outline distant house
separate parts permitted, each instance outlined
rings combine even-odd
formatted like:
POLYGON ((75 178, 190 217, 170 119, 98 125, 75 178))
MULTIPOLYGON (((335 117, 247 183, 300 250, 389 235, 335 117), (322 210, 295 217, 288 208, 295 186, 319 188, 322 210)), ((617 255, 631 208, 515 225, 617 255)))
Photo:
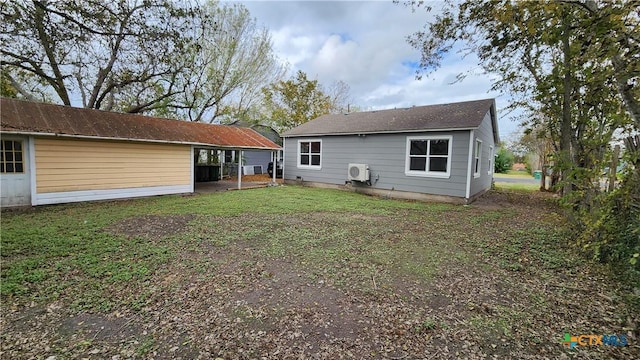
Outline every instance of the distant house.
MULTIPOLYGON (((259 166, 266 175, 269 162, 274 161, 274 156, 277 160, 282 158, 282 151, 276 153, 272 152, 256 151, 244 151, 242 160, 245 167, 259 166)), ((258 124, 254 124, 241 120, 237 120, 230 123, 230 126, 251 128, 273 142, 281 146, 282 144, 282 140, 278 132, 268 125, 258 124)), ((236 154, 231 151, 226 151, 224 162, 236 162, 236 154)), ((246 170, 243 174, 247 174, 246 170)))
POLYGON ((282 134, 284 151, 284 179, 289 182, 301 182, 309 185, 350 188, 356 191, 394 197, 469 203, 490 188, 492 182, 494 151, 499 139, 494 99, 396 109, 322 116, 288 131, 282 134))
POLYGON ((1 137, 0 162, 1 206, 35 205, 193 192, 195 185, 195 154, 199 149, 210 150, 263 151, 267 153, 280 151, 281 147, 252 129, 156 118, 139 115, 117 113, 2 98, 0 102, 0 129, 1 137))

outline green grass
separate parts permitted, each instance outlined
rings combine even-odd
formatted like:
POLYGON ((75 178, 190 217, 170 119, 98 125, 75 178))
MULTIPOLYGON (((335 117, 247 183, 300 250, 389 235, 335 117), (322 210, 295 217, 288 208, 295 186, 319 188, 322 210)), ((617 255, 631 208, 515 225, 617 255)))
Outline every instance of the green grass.
POLYGON ((505 173, 494 173, 494 177, 499 178, 499 177, 508 178, 533 178, 533 176, 529 173, 525 171, 520 171, 510 170, 505 173))
POLYGON ((515 183, 500 182, 497 178, 494 185, 497 190, 504 190, 520 192, 528 192, 539 191, 541 185, 537 184, 515 183))
MULTIPOLYGON (((0 289, 2 295, 29 301, 42 302, 63 298, 70 299, 75 307, 108 310, 119 304, 137 307, 144 301, 144 292, 137 291, 153 274, 160 271, 184 249, 196 249, 204 243, 222 247, 252 238, 260 247, 260 253, 270 257, 295 256, 308 264, 311 271, 319 272, 350 257, 350 263, 375 264, 359 268, 361 278, 378 271, 374 268, 402 262, 405 256, 424 259, 432 257, 428 251, 422 250, 409 254, 406 245, 388 253, 384 237, 391 227, 388 223, 376 225, 375 219, 360 221, 357 229, 349 228, 351 213, 366 216, 391 216, 400 211, 418 210, 426 213, 439 214, 460 209, 451 205, 386 200, 348 192, 288 186, 284 187, 227 192, 200 196, 168 196, 122 201, 86 203, 39 207, 22 212, 6 212, 2 214, 2 267, 0 289), (168 215, 173 214, 199 214, 187 232, 178 236, 155 239, 137 238, 131 239, 105 231, 105 227, 124 219, 139 215, 168 215), (330 217, 328 224, 319 223, 308 226, 290 226, 286 219, 336 212, 343 215, 330 217), (213 215, 225 218, 243 216, 221 231, 219 221, 209 221, 213 215), (354 243, 354 232, 361 238, 354 243), (235 231, 239 225, 243 232, 235 231)), ((433 273, 433 267, 412 263, 398 266, 421 277, 433 273)), ((203 275, 216 264, 209 261, 197 261, 186 265, 203 275)), ((417 247, 421 240, 417 238, 406 244, 417 247)), ((337 279, 339 274, 328 274, 337 279)))

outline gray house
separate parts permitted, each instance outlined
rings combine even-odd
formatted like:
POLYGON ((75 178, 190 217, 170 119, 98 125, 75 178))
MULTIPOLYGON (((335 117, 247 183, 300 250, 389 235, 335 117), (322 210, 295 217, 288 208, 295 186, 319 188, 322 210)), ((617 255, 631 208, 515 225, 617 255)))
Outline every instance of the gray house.
POLYGON ((313 186, 347 188, 360 192, 392 197, 465 203, 470 203, 491 187, 493 175, 495 147, 499 140, 494 99, 473 101, 358 113, 325 115, 285 132, 282 136, 284 148, 284 181, 302 183, 313 186))
MULTIPOLYGON (((246 167, 245 170, 258 166, 262 168, 262 173, 266 174, 269 162, 274 161, 274 156, 277 160, 282 158, 281 152, 272 153, 261 151, 243 151, 243 165, 246 167)), ((255 124, 241 120, 237 120, 229 123, 230 126, 246 128, 250 128, 278 145, 282 145, 282 140, 279 134, 271 127, 267 125, 255 124)), ((231 151, 226 151, 224 154, 224 162, 229 163, 236 161, 237 152, 231 151)), ((242 173, 246 174, 247 170, 242 173)), ((236 169, 231 172, 238 170, 236 169)))

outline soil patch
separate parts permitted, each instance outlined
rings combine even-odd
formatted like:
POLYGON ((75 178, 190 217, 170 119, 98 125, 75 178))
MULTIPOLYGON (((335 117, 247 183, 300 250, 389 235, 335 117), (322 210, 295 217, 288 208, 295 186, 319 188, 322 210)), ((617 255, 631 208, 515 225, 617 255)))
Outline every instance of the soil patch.
POLYGON ((103 230, 113 234, 126 236, 127 238, 142 237, 150 239, 156 239, 177 234, 186 230, 189 224, 195 217, 195 215, 146 215, 142 216, 137 216, 124 219, 109 226, 103 230))

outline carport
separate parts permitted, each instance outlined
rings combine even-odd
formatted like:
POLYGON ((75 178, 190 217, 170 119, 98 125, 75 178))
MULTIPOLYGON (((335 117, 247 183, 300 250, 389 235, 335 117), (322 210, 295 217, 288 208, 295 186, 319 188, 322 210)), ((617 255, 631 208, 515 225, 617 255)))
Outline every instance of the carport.
MULTIPOLYGON (((270 151, 273 159, 280 160, 279 149, 268 149, 252 147, 222 147, 211 146, 207 147, 198 147, 194 148, 194 167, 195 191, 206 189, 206 192, 229 190, 231 182, 223 179, 224 173, 224 151, 235 151, 238 155, 236 162, 230 164, 237 164, 237 180, 234 185, 238 190, 242 189, 243 166, 241 161, 244 157, 244 151, 270 151), (203 174, 208 173, 208 176, 203 174)), ((276 172, 272 172, 271 183, 276 183, 276 172)), ((265 184, 259 183, 252 182, 247 186, 254 187, 265 184)), ((235 139, 227 139, 231 142, 235 139)))

